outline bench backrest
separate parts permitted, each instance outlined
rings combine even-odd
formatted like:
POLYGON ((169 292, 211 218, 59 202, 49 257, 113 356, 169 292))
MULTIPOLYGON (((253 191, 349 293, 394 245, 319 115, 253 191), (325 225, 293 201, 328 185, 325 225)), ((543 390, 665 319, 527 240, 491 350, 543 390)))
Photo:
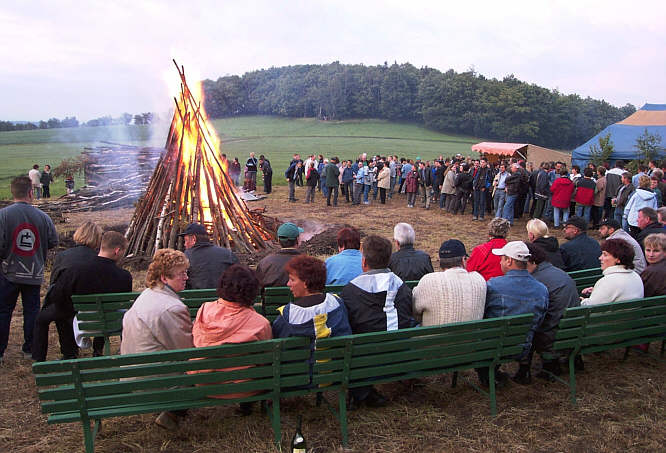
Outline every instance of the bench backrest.
POLYGON ((309 338, 298 337, 236 344, 149 353, 36 363, 33 368, 43 413, 51 414, 49 422, 63 422, 83 420, 87 417, 104 417, 189 408, 213 405, 209 397, 224 395, 233 398, 265 399, 269 396, 278 396, 282 388, 307 385, 309 381, 309 367, 307 359, 310 355, 309 338), (245 392, 259 392, 255 395, 237 395, 245 392), (193 374, 184 374, 188 371, 198 371, 193 374))
POLYGON ((553 346, 555 350, 572 350, 576 353, 589 353, 650 342, 666 338, 666 296, 657 296, 648 298, 590 306, 570 308, 566 310, 559 324, 555 342, 553 346))
POLYGON ((313 383, 325 388, 354 387, 472 368, 489 366, 512 360, 521 352, 533 319, 533 314, 522 315, 429 327, 421 327, 322 339, 317 340, 315 344, 313 383))

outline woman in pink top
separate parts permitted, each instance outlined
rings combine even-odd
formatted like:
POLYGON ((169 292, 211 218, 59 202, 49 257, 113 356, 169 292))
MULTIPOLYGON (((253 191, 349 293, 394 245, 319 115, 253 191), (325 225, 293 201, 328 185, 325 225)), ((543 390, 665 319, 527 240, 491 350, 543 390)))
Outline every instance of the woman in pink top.
MULTIPOLYGON (((195 347, 202 347, 213 346, 230 343, 241 343, 272 339, 272 331, 269 321, 253 309, 253 304, 259 288, 259 282, 254 272, 245 265, 235 264, 226 269, 220 279, 217 289, 218 301, 204 303, 199 309, 193 327, 193 340, 195 347)), ((230 399, 251 396, 257 392, 248 392, 240 394, 228 394, 211 397, 230 399)), ((251 411, 251 403, 242 403, 239 412, 243 415, 248 415, 251 411)), ((248 367, 240 367, 226 368, 219 371, 230 371, 248 367)), ((211 370, 201 370, 200 372, 211 370)))

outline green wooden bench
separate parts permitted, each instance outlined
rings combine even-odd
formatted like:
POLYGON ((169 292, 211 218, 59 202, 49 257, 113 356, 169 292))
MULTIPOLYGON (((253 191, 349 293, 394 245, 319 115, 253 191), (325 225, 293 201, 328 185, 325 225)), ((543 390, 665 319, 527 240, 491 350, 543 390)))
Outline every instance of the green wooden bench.
POLYGON ((275 443, 279 446, 281 438, 280 417, 280 397, 298 393, 298 389, 290 393, 289 388, 306 386, 309 381, 309 365, 307 359, 310 355, 309 339, 298 337, 248 343, 150 353, 35 363, 33 368, 43 413, 48 414, 48 424, 79 422, 83 425, 85 452, 93 453, 96 436, 103 418, 258 401, 270 400, 273 404, 268 410, 272 425, 275 443), (185 374, 188 370, 217 370, 241 366, 250 368, 185 374), (232 395, 243 392, 259 392, 251 396, 239 397, 232 395), (231 395, 231 399, 213 398, 209 395, 231 395))
POLYGON ((663 355, 666 336, 666 295, 647 298, 585 307, 568 308, 559 323, 553 349, 568 356, 569 368, 568 382, 554 376, 559 381, 569 386, 571 402, 576 404, 576 379, 574 361, 576 355, 630 347, 635 345, 662 340, 661 355, 663 355))
POLYGON ((584 289, 588 287, 592 287, 603 275, 600 267, 589 269, 569 272, 568 274, 574 281, 576 285, 577 289, 579 293, 584 289))
POLYGON ((522 350, 533 318, 531 314, 430 327, 424 327, 320 339, 315 342, 315 362, 313 374, 313 383, 319 385, 320 389, 338 391, 338 406, 337 415, 340 423, 343 444, 347 445, 346 391, 351 388, 478 368, 489 367, 489 391, 486 392, 470 382, 478 390, 489 397, 491 414, 496 415, 495 380, 495 366, 512 361, 522 350))

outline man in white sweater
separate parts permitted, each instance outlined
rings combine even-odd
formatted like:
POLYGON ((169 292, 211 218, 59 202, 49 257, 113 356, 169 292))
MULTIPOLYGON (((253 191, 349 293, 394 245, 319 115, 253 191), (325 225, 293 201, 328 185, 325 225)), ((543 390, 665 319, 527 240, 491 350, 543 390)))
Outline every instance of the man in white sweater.
POLYGON ((464 244, 458 240, 452 239, 442 243, 439 252, 441 272, 430 273, 423 276, 413 291, 413 314, 422 326, 428 326, 458 322, 478 320, 483 318, 486 298, 486 281, 478 272, 469 272, 465 270, 467 258, 464 244))

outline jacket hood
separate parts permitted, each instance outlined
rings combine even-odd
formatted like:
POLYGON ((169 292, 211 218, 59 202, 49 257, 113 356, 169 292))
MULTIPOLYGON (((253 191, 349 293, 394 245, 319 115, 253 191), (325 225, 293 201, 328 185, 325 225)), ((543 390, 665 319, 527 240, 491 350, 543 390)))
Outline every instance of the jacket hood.
POLYGON ((540 237, 533 241, 534 243, 539 245, 543 247, 547 252, 556 252, 559 248, 559 244, 557 238, 550 236, 546 237, 540 237))
POLYGON ((649 200, 655 197, 655 193, 644 189, 637 189, 635 192, 636 196, 640 196, 643 200, 649 200))

